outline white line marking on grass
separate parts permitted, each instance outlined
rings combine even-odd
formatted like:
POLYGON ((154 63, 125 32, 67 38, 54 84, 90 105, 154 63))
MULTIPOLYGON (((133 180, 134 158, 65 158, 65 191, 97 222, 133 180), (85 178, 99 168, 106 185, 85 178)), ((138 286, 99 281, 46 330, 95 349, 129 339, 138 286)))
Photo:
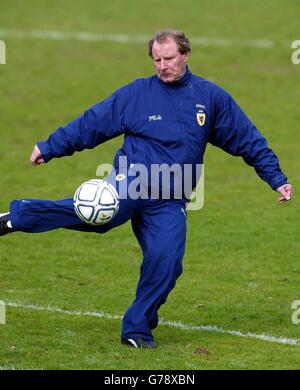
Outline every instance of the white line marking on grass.
MULTIPOLYGON (((49 31, 37 30, 28 31, 22 30, 0 29, 0 38, 7 38, 32 39, 63 40, 73 40, 93 42, 106 42, 129 43, 147 43, 151 36, 141 35, 136 35, 104 33, 76 32, 49 31)), ((219 38, 199 37, 191 37, 192 45, 225 47, 243 47, 266 48, 272 48, 275 46, 274 41, 266 39, 247 39, 243 40, 219 38)))
POLYGON ((73 311, 67 310, 54 306, 45 306, 45 307, 34 304, 21 304, 13 302, 5 302, 7 306, 18 308, 22 308, 34 310, 39 311, 47 311, 65 314, 65 315, 86 316, 90 316, 108 319, 113 320, 121 320, 123 316, 117 316, 109 314, 103 312, 87 311, 73 311))
POLYGON ((187 324, 183 324, 179 322, 164 321, 159 322, 163 325, 171 326, 180 329, 187 330, 204 331, 208 331, 225 334, 248 338, 253 338, 265 341, 279 343, 289 345, 300 345, 300 340, 283 337, 277 337, 269 335, 261 334, 255 334, 250 332, 244 333, 238 330, 227 330, 220 327, 214 325, 198 326, 187 324))
MULTIPOLYGON (((193 331, 208 331, 218 333, 225 334, 247 338, 252 338, 265 341, 283 344, 288 345, 300 346, 300 340, 283 337, 277 337, 270 335, 261 334, 257 334, 249 332, 248 333, 244 333, 238 330, 227 330, 217 326, 213 325, 200 325, 200 326, 188 324, 184 324, 180 322, 177 322, 162 320, 158 322, 162 325, 184 330, 193 331)), ((64 315, 83 316, 89 316, 113 320, 122 320, 123 316, 112 315, 108 313, 92 311, 80 311, 66 310, 58 307, 52 306, 41 306, 34 304, 23 304, 12 302, 6 302, 6 305, 10 307, 27 309, 39 311, 47 311, 64 314, 64 315)))

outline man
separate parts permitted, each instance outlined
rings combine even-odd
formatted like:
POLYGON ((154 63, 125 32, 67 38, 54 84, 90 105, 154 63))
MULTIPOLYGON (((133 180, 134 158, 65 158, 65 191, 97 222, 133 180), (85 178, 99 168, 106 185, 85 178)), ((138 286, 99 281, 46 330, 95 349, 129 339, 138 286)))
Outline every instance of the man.
MULTIPOLYGON (((149 78, 136 80, 113 93, 110 97, 92 107, 79 117, 64 127, 60 127, 45 141, 37 142, 30 159, 33 165, 39 165, 57 157, 69 155, 87 148, 91 148, 121 134, 125 134, 123 146, 118 150, 114 161, 115 175, 124 171, 119 163, 120 157, 126 157, 129 169, 141 163, 150 171, 153 164, 181 165, 189 164, 193 167, 202 163, 206 145, 209 142, 236 156, 242 156, 246 163, 254 167, 258 175, 280 194, 280 204, 292 198, 292 187, 280 169, 278 160, 273 151, 269 149, 266 141, 231 97, 224 90, 212 83, 192 74, 187 66, 191 46, 184 33, 171 30, 162 30, 150 40, 148 50, 156 69, 156 75, 149 78)), ((163 199, 160 182, 157 198, 121 199, 119 213, 107 225, 93 226, 83 223, 75 214, 72 199, 49 201, 26 199, 11 202, 10 212, 1 216, 1 235, 17 231, 30 232, 40 232, 62 227, 70 229, 103 233, 129 220, 143 252, 143 260, 135 300, 123 318, 121 342, 137 348, 155 348, 156 344, 151 331, 158 325, 158 308, 164 303, 182 271, 182 261, 185 248, 186 226, 186 196, 176 197, 172 185, 170 199, 163 199)), ((192 187, 196 184, 197 179, 193 170, 192 187)), ((146 184, 148 192, 152 187, 146 184)))

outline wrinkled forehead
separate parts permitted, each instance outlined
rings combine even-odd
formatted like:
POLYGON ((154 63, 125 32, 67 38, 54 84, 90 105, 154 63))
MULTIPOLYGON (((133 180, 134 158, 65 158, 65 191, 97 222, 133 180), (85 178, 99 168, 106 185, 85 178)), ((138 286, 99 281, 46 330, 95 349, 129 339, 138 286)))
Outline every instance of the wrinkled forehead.
POLYGON ((156 41, 154 41, 152 48, 152 53, 153 57, 165 57, 177 55, 179 52, 177 44, 172 37, 167 37, 164 41, 160 42, 156 41))

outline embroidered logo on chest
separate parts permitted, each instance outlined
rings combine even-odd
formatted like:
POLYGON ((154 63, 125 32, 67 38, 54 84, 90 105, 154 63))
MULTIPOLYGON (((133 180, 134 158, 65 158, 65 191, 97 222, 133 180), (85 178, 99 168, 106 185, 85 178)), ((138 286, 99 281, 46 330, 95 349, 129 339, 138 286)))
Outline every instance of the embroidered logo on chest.
POLYGON ((149 116, 149 122, 153 121, 162 120, 163 119, 161 115, 151 115, 153 116, 149 116))
POLYGON ((206 107, 204 105, 200 104, 196 104, 196 110, 197 108, 196 117, 197 121, 199 125, 200 126, 202 127, 205 123, 206 118, 205 109, 206 107))

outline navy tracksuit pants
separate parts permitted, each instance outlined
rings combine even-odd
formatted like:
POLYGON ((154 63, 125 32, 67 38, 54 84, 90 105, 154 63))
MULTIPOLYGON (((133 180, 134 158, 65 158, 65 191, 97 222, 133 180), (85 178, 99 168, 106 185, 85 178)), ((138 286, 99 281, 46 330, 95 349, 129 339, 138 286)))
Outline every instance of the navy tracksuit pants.
POLYGON ((148 340, 153 340, 152 331, 158 324, 158 309, 166 300, 168 295, 175 285, 177 277, 182 273, 182 261, 185 249, 186 223, 185 200, 129 199, 120 199, 120 208, 114 219, 105 225, 95 226, 86 224, 77 217, 73 207, 72 198, 58 201, 28 199, 16 200, 11 203, 11 221, 14 230, 33 233, 43 232, 59 228, 64 228, 88 232, 104 233, 122 224, 131 219, 133 231, 141 247, 143 254, 140 277, 137 287, 135 300, 124 315, 122 326, 122 338, 142 337, 148 340))

